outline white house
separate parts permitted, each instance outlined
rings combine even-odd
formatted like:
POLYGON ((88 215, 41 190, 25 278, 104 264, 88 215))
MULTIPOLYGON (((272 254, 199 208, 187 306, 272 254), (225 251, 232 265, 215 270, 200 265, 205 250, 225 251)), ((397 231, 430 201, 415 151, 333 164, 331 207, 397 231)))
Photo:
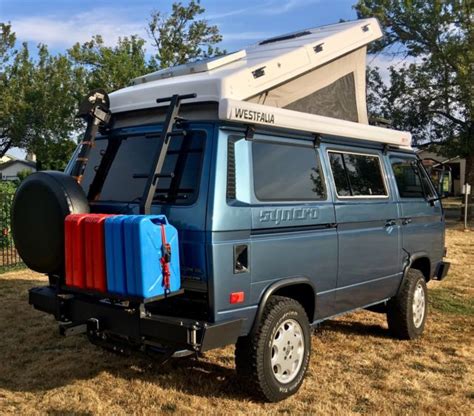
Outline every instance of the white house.
POLYGON ((454 196, 458 196, 462 194, 462 187, 466 180, 466 159, 458 157, 449 158, 441 155, 433 151, 426 149, 422 148, 416 152, 421 159, 434 159, 448 166, 451 170, 452 181, 451 188, 449 191, 450 195, 454 196))
POLYGON ((0 175, 1 180, 14 180, 18 179, 18 174, 23 171, 37 172, 36 165, 35 156, 31 154, 28 154, 25 160, 18 159, 13 156, 9 155, 3 156, 0 160, 0 175))

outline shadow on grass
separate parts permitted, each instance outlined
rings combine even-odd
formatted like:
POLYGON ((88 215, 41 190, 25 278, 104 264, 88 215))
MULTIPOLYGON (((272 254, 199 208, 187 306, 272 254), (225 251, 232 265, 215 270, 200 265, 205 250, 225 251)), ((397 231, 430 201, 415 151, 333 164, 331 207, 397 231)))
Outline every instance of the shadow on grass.
POLYGON ((380 325, 366 324, 361 322, 345 320, 328 320, 319 325, 319 329, 332 331, 349 335, 365 337, 369 336, 381 338, 391 338, 387 328, 380 325))
POLYGON ((2 306, 0 310, 0 388, 12 391, 31 392, 46 391, 70 384, 77 380, 86 380, 91 379, 104 372, 126 380, 139 380, 155 384, 162 389, 172 389, 199 396, 232 398, 237 399, 249 398, 248 392, 237 377, 233 365, 233 350, 227 348, 219 358, 223 365, 210 362, 205 356, 200 359, 190 358, 172 359, 162 366, 152 359, 137 355, 126 357, 113 354, 89 343, 84 335, 65 337, 59 336, 57 323, 52 316, 35 310, 28 303, 28 289, 35 286, 45 285, 44 281, 13 279, 4 279, 0 278, 0 296, 2 300, 2 306))

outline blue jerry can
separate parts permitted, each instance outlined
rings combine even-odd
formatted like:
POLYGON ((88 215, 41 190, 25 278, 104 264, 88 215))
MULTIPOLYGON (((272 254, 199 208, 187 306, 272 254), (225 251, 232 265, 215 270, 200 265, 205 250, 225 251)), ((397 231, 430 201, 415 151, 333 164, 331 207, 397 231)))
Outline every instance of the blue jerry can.
MULTIPOLYGON (((178 241, 178 234, 176 229, 168 223, 166 216, 162 215, 138 216, 131 220, 132 234, 132 238, 126 241, 126 246, 130 245, 135 254, 133 262, 133 266, 135 271, 134 276, 127 275, 127 285, 131 280, 135 280, 132 285, 134 292, 129 291, 130 294, 145 298, 149 298, 165 294, 165 288, 162 264, 160 259, 164 256, 163 249, 163 231, 165 237, 166 243, 170 245, 171 251, 171 256, 169 264, 170 277, 169 282, 169 293, 180 290, 179 248, 178 241)), ((128 261, 128 255, 125 260, 128 261)))
POLYGON ((124 221, 123 226, 124 233, 123 236, 123 243, 125 258, 125 262, 126 272, 124 276, 126 288, 126 294, 134 295, 137 293, 136 284, 136 276, 135 278, 136 271, 135 262, 137 261, 136 257, 138 254, 133 243, 134 238, 133 220, 140 216, 136 215, 128 215, 124 221))
POLYGON ((144 299, 164 295, 166 289, 163 276, 163 268, 161 263, 163 243, 162 232, 164 231, 167 243, 171 248, 171 256, 169 264, 170 277, 169 293, 180 290, 179 247, 177 230, 169 223, 164 215, 125 215, 110 218, 105 221, 107 272, 107 282, 109 291, 121 295, 139 297, 144 299))
POLYGON ((112 293, 123 295, 127 294, 126 281, 125 248, 124 243, 124 221, 128 217, 124 215, 120 215, 105 219, 105 246, 106 258, 107 290, 112 293))

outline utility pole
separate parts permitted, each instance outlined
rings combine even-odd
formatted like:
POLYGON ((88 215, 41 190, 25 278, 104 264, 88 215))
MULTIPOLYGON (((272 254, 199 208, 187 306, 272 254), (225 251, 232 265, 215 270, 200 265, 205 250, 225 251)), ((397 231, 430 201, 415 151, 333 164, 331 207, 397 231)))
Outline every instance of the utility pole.
POLYGON ((466 182, 463 186, 464 200, 464 230, 467 231, 468 229, 468 206, 469 196, 471 193, 471 185, 467 183, 466 182))

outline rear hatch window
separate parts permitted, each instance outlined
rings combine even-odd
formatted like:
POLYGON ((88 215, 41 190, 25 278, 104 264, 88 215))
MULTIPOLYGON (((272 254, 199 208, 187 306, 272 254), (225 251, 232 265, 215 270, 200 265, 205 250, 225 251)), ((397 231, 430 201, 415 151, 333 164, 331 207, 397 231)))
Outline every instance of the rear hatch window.
MULTIPOLYGON (((154 168, 153 164, 156 151, 160 143, 160 133, 132 135, 127 136, 115 134, 98 138, 91 152, 82 182, 85 192, 90 196, 90 191, 101 189, 95 197, 95 201, 120 202, 139 202, 143 194, 148 176, 154 168), (105 168, 106 172, 103 179, 96 173, 105 168)), ((163 169, 162 174, 172 174, 172 177, 160 178, 154 198, 154 204, 170 204, 177 205, 194 203, 198 196, 200 178, 206 135, 205 131, 188 131, 187 136, 176 136, 171 138, 163 169)))

